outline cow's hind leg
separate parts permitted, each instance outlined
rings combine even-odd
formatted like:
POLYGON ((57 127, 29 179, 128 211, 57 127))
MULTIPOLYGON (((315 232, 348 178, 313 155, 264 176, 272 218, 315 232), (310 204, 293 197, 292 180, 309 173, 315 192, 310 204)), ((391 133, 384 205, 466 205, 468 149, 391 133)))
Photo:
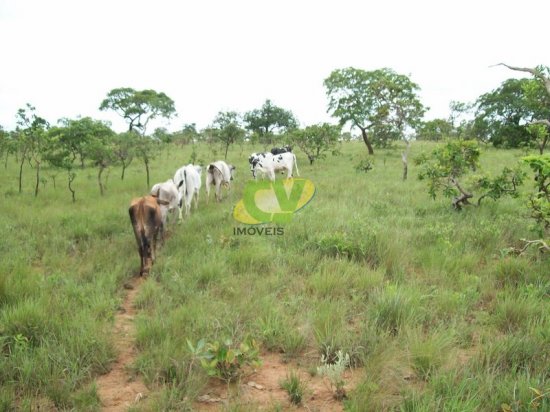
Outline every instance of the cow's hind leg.
POLYGON ((219 182, 216 182, 216 191, 215 189, 216 196, 216 200, 219 202, 221 202, 222 198, 221 189, 221 182, 217 181, 219 182))
POLYGON ((178 218, 178 222, 181 223, 182 223, 183 219, 183 213, 182 215, 183 205, 183 196, 182 196, 178 204, 178 211, 179 209, 178 218))

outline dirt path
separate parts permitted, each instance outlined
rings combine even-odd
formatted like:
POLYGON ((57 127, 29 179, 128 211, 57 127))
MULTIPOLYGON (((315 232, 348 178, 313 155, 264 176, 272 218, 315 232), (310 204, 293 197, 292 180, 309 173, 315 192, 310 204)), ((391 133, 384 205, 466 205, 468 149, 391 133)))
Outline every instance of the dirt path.
POLYGON ((134 378, 127 371, 127 367, 134 362, 137 352, 134 345, 134 336, 135 332, 134 319, 136 312, 134 305, 134 301, 141 285, 145 279, 139 276, 134 276, 125 287, 129 290, 121 307, 115 317, 113 336, 114 346, 118 356, 117 360, 113 363, 111 371, 97 379, 98 392, 101 402, 103 411, 114 412, 120 412, 124 411, 144 397, 148 391, 146 387, 141 380, 134 378))
MULTIPOLYGON (((287 411, 343 412, 343 402, 334 399, 333 393, 327 380, 318 376, 311 377, 304 368, 293 362, 285 362, 280 354, 265 353, 261 355, 262 365, 257 371, 246 378, 241 382, 231 386, 232 395, 228 395, 228 386, 216 380, 212 380, 194 404, 194 410, 202 412, 216 412, 225 410, 229 403, 229 398, 238 403, 246 409, 262 411, 275 409, 277 405, 287 411), (281 386, 281 382, 286 379, 291 371, 296 372, 305 386, 304 397, 301 405, 295 406, 290 403, 288 394, 281 386)), ((343 374, 346 382, 345 388, 349 391, 356 386, 361 376, 361 370, 348 370, 343 374)))

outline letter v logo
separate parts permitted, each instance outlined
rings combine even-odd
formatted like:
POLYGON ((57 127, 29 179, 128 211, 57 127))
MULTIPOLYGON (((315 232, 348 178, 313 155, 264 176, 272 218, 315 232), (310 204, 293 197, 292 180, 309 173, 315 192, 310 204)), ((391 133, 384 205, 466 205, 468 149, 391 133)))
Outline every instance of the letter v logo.
POLYGON ((295 178, 293 179, 286 179, 272 182, 266 181, 251 181, 246 184, 242 200, 238 202, 234 209, 233 214, 235 219, 242 223, 251 224, 268 223, 272 222, 277 223, 286 223, 291 221, 294 212, 304 207, 313 197, 315 193, 315 187, 309 179, 295 178))

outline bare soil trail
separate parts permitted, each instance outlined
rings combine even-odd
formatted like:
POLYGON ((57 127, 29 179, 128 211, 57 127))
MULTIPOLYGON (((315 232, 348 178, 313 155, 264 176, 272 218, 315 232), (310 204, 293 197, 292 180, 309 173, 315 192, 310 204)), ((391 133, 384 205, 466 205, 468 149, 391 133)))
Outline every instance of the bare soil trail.
POLYGON ((125 286, 128 291, 123 303, 115 317, 113 336, 114 347, 118 356, 111 369, 107 374, 100 376, 97 380, 98 394, 101 400, 102 411, 111 412, 123 412, 146 396, 148 389, 142 381, 128 372, 128 368, 135 360, 137 353, 134 343, 135 328, 134 319, 136 312, 134 301, 145 278, 138 275, 131 278, 125 286))
MULTIPOLYGON (((335 399, 333 393, 327 380, 318 376, 312 377, 301 367, 294 362, 287 362, 282 359, 282 355, 273 353, 265 353, 260 356, 262 362, 262 366, 238 383, 232 384, 230 388, 225 384, 215 380, 211 380, 208 386, 203 389, 203 394, 194 402, 194 410, 202 412, 210 412, 226 410, 230 400, 258 411, 271 410, 277 405, 287 411, 302 411, 339 412, 343 411, 343 402, 335 399), (291 405, 288 394, 281 386, 281 382, 287 378, 292 370, 296 372, 305 386, 304 397, 300 405, 291 405)), ((346 391, 352 390, 357 384, 361 375, 361 370, 352 370, 348 369, 344 375, 346 391)))

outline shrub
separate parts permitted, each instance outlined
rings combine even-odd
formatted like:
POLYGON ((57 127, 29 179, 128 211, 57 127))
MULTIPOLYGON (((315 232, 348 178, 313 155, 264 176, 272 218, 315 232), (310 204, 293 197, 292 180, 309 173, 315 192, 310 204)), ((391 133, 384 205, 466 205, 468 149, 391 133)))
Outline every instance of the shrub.
POLYGON ((346 369, 350 364, 350 358, 348 354, 345 354, 340 350, 336 352, 336 359, 331 363, 326 356, 322 355, 321 360, 322 365, 317 368, 317 372, 319 376, 326 376, 329 380, 331 387, 333 390, 335 399, 342 400, 347 396, 344 388, 345 382, 343 375, 346 369))
POLYGON ((200 342, 197 347, 205 347, 204 351, 201 355, 201 365, 205 370, 209 376, 216 377, 224 381, 229 382, 233 381, 240 377, 242 372, 242 368, 246 365, 256 366, 260 364, 259 353, 259 348, 255 340, 249 340, 242 343, 237 347, 234 346, 232 340, 228 339, 222 342, 216 341, 212 343, 204 344, 200 342))

